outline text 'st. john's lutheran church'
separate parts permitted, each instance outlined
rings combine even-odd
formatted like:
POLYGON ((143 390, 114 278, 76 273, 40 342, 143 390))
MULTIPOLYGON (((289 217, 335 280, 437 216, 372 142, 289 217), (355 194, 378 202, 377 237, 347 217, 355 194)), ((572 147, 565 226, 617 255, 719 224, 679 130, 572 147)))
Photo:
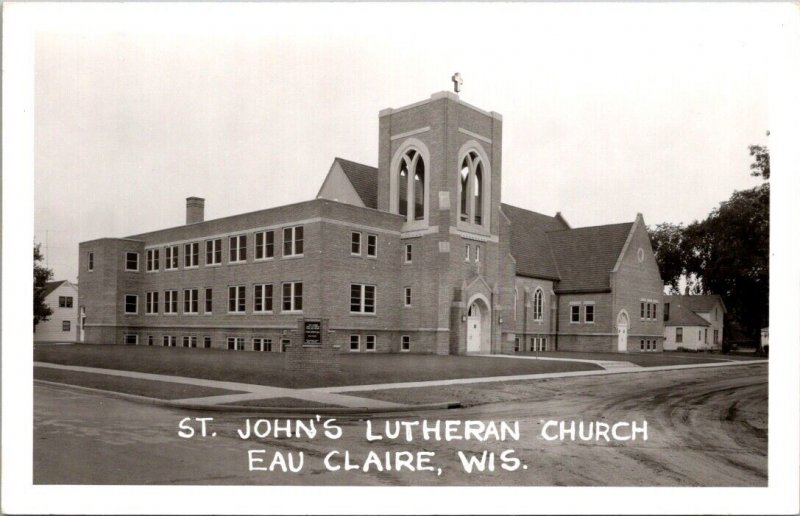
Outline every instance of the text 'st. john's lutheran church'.
POLYGON ((188 198, 186 225, 122 238, 105 238, 81 243, 79 266, 81 337, 85 342, 198 347, 279 352, 320 339, 344 352, 400 352, 445 354, 530 352, 544 350, 661 351, 664 331, 661 311, 662 283, 641 214, 629 223, 571 229, 560 213, 552 217, 501 203, 502 159, 502 116, 468 105, 451 92, 441 92, 413 105, 381 111, 378 169, 336 158, 315 200, 207 221, 203 218, 204 199, 188 198))

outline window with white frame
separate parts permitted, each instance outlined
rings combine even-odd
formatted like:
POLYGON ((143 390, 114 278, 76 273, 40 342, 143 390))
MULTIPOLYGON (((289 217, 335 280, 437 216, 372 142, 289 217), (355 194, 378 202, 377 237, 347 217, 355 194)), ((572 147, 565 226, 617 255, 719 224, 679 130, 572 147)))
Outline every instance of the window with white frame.
POLYGON ((643 351, 645 350, 645 343, 644 339, 640 339, 640 350, 643 351))
POLYGON ((197 336, 192 335, 191 337, 190 335, 190 347, 193 348, 197 348, 197 336))
POLYGON ((682 343, 683 341, 683 328, 681 327, 677 327, 675 331, 676 331, 676 339, 675 339, 677 343, 682 343))
POLYGON ((275 238, 274 231, 269 231, 257 232, 255 235, 255 259, 258 260, 273 258, 274 256, 275 238))
POLYGON ((544 294, 542 289, 538 288, 534 291, 533 308, 533 319, 536 321, 543 321, 543 316, 544 294))
POLYGON ((572 304, 574 305, 570 305, 570 323, 579 323, 580 321, 580 305, 576 304, 572 304))
POLYGON ((409 307, 412 305, 412 288, 410 287, 405 287, 404 290, 404 306, 409 307))
POLYGON ((210 336, 204 336, 204 348, 208 349, 212 348, 211 347, 212 340, 210 336))
POLYGON ((87 270, 89 271, 93 271, 94 269, 94 253, 92 252, 88 252, 87 266, 87 270))
POLYGON ((247 239, 246 235, 237 235, 229 238, 229 263, 242 263, 247 261, 247 239))
POLYGON ((253 311, 259 313, 271 313, 273 310, 273 284, 256 284, 254 287, 254 304, 253 311))
POLYGON ((410 351, 410 336, 408 335, 405 335, 401 336, 401 351, 410 351))
POLYGON ((282 312, 299 312, 303 310, 303 282, 287 282, 282 284, 282 312))
POLYGON ((59 308, 72 308, 73 306, 73 297, 71 296, 59 296, 59 308))
POLYGON ((377 257, 377 235, 371 234, 367 234, 367 257, 377 257))
POLYGON ((252 343, 253 347, 253 351, 268 352, 272 350, 272 340, 269 338, 257 337, 253 339, 252 343))
POLYGON ((205 314, 209 314, 213 313, 213 289, 209 287, 205 289, 205 314))
POLYGON ((199 309, 199 290, 196 288, 192 289, 184 289, 184 314, 197 314, 199 309))
POLYGON ((459 221, 481 225, 485 222, 484 217, 484 201, 487 197, 484 195, 485 181, 484 163, 476 151, 470 151, 464 156, 459 173, 459 221))
POLYGON ((236 350, 243 351, 245 348, 245 341, 244 337, 228 337, 227 342, 228 350, 236 350))
POLYGON ((71 321, 67 320, 66 321, 62 321, 62 331, 65 332, 69 332, 71 329, 71 321))
POLYGON ((131 294, 126 294, 124 297, 124 308, 125 314, 138 314, 138 296, 131 294))
POLYGON ((588 324, 594 324, 594 304, 590 303, 586 303, 584 307, 584 322, 588 324))
POLYGON ((303 255, 304 247, 304 226, 296 226, 294 227, 288 227, 283 229, 283 256, 298 256, 303 255))
POLYGON ((657 308, 658 304, 654 302, 652 308, 652 320, 657 320, 657 308))
POLYGON ((481 247, 478 245, 476 245, 475 250, 475 263, 480 262, 481 247))
POLYGON ((229 286, 229 298, 228 313, 244 313, 246 310, 246 288, 243 284, 238 286, 229 286))
POLYGON ((135 252, 125 252, 125 270, 128 271, 138 272, 139 268, 139 253, 135 252))
POLYGON ((361 236, 362 236, 360 232, 351 232, 351 255, 356 255, 361 256, 361 236))
POLYGON ((165 246, 165 270, 173 270, 178 269, 179 265, 179 248, 176 244, 171 246, 165 246))
POLYGON ((365 351, 375 351, 376 349, 376 336, 374 335, 366 335, 365 338, 365 351))
POLYGON ((158 314, 159 306, 159 293, 156 291, 146 292, 146 309, 145 313, 148 315, 158 314))
POLYGON ((355 284, 351 284, 351 290, 350 313, 356 313, 371 314, 375 313, 375 285, 355 284))
POLYGON ((206 240, 206 265, 218 265, 222 263, 222 239, 206 240))
POLYGON ((412 263, 412 244, 405 244, 404 251, 405 249, 404 256, 404 262, 407 263, 412 263))
POLYGON ((178 298, 178 290, 166 290, 164 298, 164 314, 177 314, 178 298))
POLYGON ((469 244, 465 244, 465 253, 464 258, 467 263, 470 259, 470 246, 469 244))
POLYGON ((136 334, 125 334, 124 337, 124 344, 127 345, 137 345, 138 343, 138 335, 136 334))
POLYGON ((520 339, 519 337, 515 337, 514 342, 514 352, 519 352, 520 350, 520 339))
POLYGON ((350 335, 350 342, 349 351, 353 352, 357 352, 360 351, 360 335, 350 335))
POLYGON ((398 193, 398 213, 404 216, 408 222, 424 220, 427 203, 425 192, 425 164, 421 154, 416 149, 408 149, 400 159, 397 179, 398 193))
POLYGON ((158 271, 160 267, 159 260, 159 249, 148 249, 146 252, 146 270, 149 272, 158 271))
POLYGON ((183 347, 185 348, 189 348, 190 346, 190 337, 188 336, 183 336, 183 347))
POLYGON ((192 243, 188 243, 184 245, 184 268, 193 268, 198 266, 199 262, 199 242, 194 242, 192 243))

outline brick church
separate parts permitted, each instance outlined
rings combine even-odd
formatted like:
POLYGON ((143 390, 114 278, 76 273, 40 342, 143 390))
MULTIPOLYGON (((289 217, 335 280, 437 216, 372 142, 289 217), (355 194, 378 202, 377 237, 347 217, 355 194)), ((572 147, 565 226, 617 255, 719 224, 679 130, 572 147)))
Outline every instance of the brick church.
POLYGON ((324 330, 311 333, 341 352, 370 352, 459 354, 472 353, 525 353, 556 350, 620 352, 661 351, 663 343, 662 284, 642 215, 627 223, 573 229, 561 214, 550 216, 502 203, 502 115, 469 105, 452 92, 441 92, 415 104, 382 110, 379 115, 379 160, 377 168, 336 158, 315 200, 205 221, 203 198, 187 198, 186 225, 120 238, 106 238, 80 243, 79 274, 80 338, 86 343, 200 347, 280 353, 298 344, 298 325, 324 330))

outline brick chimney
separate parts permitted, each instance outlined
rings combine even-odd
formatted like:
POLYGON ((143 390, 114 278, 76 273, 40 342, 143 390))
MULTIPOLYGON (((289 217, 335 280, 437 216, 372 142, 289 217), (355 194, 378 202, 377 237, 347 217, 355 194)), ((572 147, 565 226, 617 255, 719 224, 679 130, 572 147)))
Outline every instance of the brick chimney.
POLYGON ((203 198, 195 197, 188 197, 186 200, 186 225, 202 222, 204 221, 204 205, 205 201, 203 198))

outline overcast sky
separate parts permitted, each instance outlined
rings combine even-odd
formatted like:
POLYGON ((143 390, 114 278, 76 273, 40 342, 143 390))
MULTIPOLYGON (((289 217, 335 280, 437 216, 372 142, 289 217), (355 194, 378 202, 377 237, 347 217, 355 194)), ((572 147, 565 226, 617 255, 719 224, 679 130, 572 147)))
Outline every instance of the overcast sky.
POLYGON ((145 18, 112 29, 90 28, 38 35, 36 42, 35 79, 35 239, 47 246, 47 261, 58 279, 77 279, 78 242, 101 237, 116 237, 183 224, 186 196, 204 196, 208 219, 314 198, 335 156, 377 165, 378 110, 406 105, 452 87, 450 76, 458 70, 464 78, 462 100, 503 115, 503 202, 549 214, 560 210, 573 227, 630 221, 641 211, 647 223, 687 222, 704 217, 734 191, 760 183, 749 175, 748 144, 767 144, 767 77, 761 68, 775 20, 768 6, 721 4, 560 5, 439 3, 427 5, 260 5, 242 13, 232 8, 216 14, 212 26, 172 10, 151 27, 145 18))

